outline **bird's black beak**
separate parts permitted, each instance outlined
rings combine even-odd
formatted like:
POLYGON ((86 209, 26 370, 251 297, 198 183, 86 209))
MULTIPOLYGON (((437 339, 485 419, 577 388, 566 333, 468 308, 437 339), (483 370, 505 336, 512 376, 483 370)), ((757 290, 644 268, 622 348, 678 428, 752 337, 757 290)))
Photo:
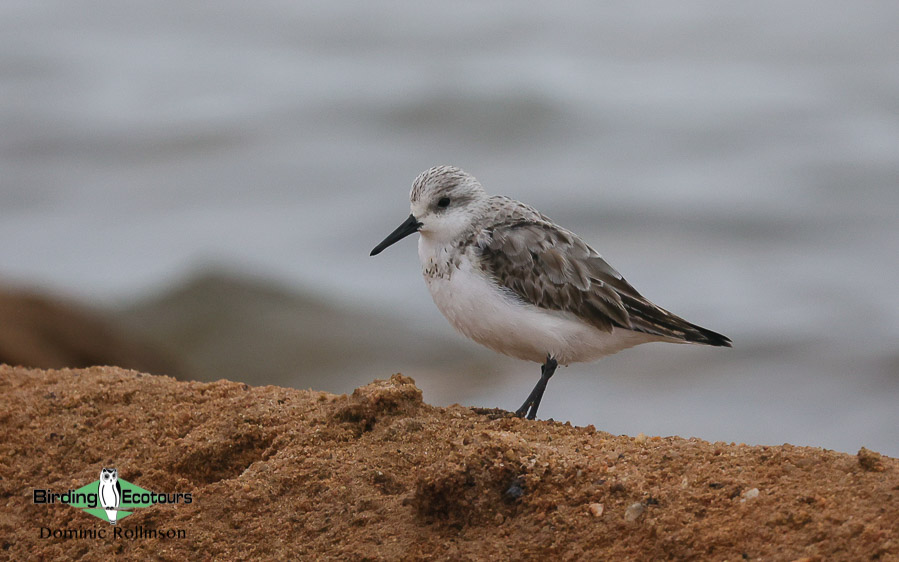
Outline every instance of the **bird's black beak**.
POLYGON ((422 225, 411 213, 406 220, 371 251, 370 255, 373 256, 378 254, 389 246, 406 237, 418 231, 422 225))

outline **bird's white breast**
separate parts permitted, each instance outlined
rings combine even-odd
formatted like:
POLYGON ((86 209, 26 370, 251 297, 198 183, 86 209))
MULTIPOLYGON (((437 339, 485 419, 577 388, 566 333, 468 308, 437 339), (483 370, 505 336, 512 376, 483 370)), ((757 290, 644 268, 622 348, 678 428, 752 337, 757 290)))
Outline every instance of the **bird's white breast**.
POLYGON ((436 244, 423 235, 419 242, 419 255, 425 280, 434 301, 440 311, 458 331, 473 340, 495 351, 521 359, 543 363, 550 354, 561 364, 590 361, 654 339, 646 334, 620 329, 605 333, 570 314, 546 310, 520 301, 506 289, 501 288, 480 269, 468 253, 446 245, 436 244))

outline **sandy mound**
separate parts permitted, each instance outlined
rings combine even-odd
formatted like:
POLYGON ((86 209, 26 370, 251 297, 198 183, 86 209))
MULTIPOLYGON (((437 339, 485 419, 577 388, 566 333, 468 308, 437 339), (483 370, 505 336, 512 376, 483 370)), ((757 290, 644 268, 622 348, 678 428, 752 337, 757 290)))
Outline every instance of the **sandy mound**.
POLYGON ((155 556, 171 560, 276 558, 405 559, 681 559, 850 560, 899 558, 899 461, 864 450, 855 456, 818 449, 788 446, 754 447, 671 437, 630 438, 552 422, 530 422, 462 407, 436 408, 424 404, 412 380, 400 375, 362 387, 349 396, 225 382, 189 383, 112 368, 42 371, 1 366, 0 371, 0 418, 5 435, 0 450, 0 485, 5 506, 0 515, 2 555, 14 559, 124 556, 140 560, 155 556), (68 505, 34 505, 34 488, 65 492, 95 480, 104 466, 117 466, 121 478, 151 491, 191 493, 192 502, 141 507, 115 527, 137 537, 41 538, 42 533, 109 531, 111 525, 68 505))

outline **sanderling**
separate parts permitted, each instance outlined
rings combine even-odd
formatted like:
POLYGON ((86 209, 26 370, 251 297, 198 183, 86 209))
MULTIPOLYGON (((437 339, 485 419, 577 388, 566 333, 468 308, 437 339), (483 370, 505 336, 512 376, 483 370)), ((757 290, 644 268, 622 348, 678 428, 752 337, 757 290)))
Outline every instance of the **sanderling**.
POLYGON ((659 341, 731 347, 729 338, 691 323, 659 307, 642 296, 590 246, 531 207, 503 196, 488 196, 476 178, 454 166, 436 166, 417 176, 410 192, 411 215, 370 252, 373 256, 410 234, 420 232, 418 252, 425 280, 436 306, 459 332, 492 350, 521 359, 541 363, 541 378, 515 415, 534 419, 548 381, 560 363, 588 362, 646 342, 659 341))

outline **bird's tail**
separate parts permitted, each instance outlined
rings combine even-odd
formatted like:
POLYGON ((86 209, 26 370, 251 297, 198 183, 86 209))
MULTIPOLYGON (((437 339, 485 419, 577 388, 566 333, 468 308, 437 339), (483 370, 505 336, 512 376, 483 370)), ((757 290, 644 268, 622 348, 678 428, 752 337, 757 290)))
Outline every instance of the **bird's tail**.
POLYGON ((631 323, 631 329, 668 338, 675 341, 696 343, 714 346, 733 347, 730 339, 723 335, 691 323, 639 296, 621 295, 622 300, 631 323))
POLYGON ((691 323, 688 323, 692 330, 687 332, 687 341, 713 346, 732 347, 732 341, 726 336, 691 323))

